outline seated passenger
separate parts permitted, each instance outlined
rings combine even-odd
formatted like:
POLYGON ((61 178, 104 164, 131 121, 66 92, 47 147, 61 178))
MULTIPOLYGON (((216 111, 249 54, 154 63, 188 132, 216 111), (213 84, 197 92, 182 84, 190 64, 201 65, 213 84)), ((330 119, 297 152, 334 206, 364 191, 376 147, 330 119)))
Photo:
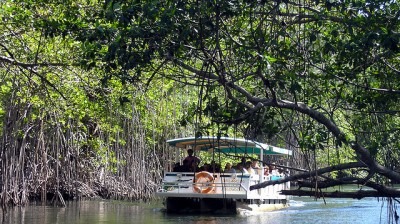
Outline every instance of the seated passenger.
POLYGON ((247 161, 245 165, 245 167, 249 174, 256 174, 254 170, 251 166, 252 162, 251 161, 247 161))
POLYGON ((269 165, 270 174, 274 176, 278 176, 279 175, 277 170, 274 164, 270 166, 269 165))
POLYGON ((189 160, 184 160, 183 163, 184 164, 180 167, 179 172, 190 172, 191 170, 189 160))
POLYGON ((251 165, 251 167, 254 171, 254 173, 260 175, 262 171, 258 164, 258 160, 257 159, 253 159, 251 165))
POLYGON ((248 174, 249 173, 242 164, 243 163, 238 163, 237 167, 238 169, 238 173, 248 174))
POLYGON ((180 163, 178 162, 179 163, 175 163, 173 167, 173 172, 181 172, 179 171, 180 169, 180 163))
POLYGON ((246 160, 246 158, 244 157, 242 157, 241 160, 242 165, 245 166, 246 160))
POLYGON ((219 173, 221 169, 220 164, 216 163, 215 163, 214 159, 211 163, 210 167, 210 171, 208 172, 219 173))
POLYGON ((204 163, 204 165, 200 167, 199 171, 200 170, 201 171, 205 171, 209 172, 210 168, 210 165, 208 163, 204 163))
POLYGON ((200 170, 196 161, 192 161, 192 164, 191 162, 189 169, 190 167, 190 172, 199 172, 200 170))
POLYGON ((268 166, 266 167, 264 167, 264 176, 269 176, 270 174, 268 166))
POLYGON ((227 163, 224 170, 225 173, 236 173, 235 169, 233 169, 230 163, 227 163))

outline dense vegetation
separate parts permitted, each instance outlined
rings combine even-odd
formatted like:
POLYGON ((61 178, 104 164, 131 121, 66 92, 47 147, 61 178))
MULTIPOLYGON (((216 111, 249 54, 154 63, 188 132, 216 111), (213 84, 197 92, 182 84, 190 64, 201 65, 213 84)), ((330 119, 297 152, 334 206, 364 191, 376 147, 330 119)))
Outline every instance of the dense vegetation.
MULTIPOLYGON (((293 166, 307 168, 310 172, 300 173, 282 181, 302 180, 301 185, 321 188, 351 183, 373 187, 375 193, 353 192, 354 197, 372 196, 398 197, 400 192, 389 184, 400 182, 399 163, 399 95, 400 7, 398 2, 390 0, 364 1, 155 1, 66 1, 6 1, 1 3, 0 75, 1 97, 0 117, 3 123, 1 146, 2 203, 24 204, 31 196, 44 197, 48 191, 59 196, 68 192, 72 196, 89 195, 93 189, 107 196, 122 197, 134 199, 147 198, 154 192, 161 168, 172 162, 163 141, 170 137, 198 134, 233 134, 294 149, 304 159, 291 162, 293 166)), ((285 194, 315 195, 315 191, 294 191, 285 194)), ((266 186, 274 183, 267 182, 253 188, 266 186)))
POLYGON ((162 86, 162 89, 149 88, 143 84, 134 86, 127 85, 117 79, 109 80, 106 85, 101 82, 104 72, 97 68, 86 70, 78 65, 84 46, 69 36, 49 36, 46 30, 37 27, 43 20, 55 15, 58 6, 43 2, 31 3, 30 2, 1 2, 2 35, 0 43, 0 97, 1 101, 0 116, 2 122, 1 137, 1 197, 3 205, 12 204, 25 204, 31 199, 36 198, 45 201, 47 196, 62 201, 66 198, 93 196, 99 195, 106 198, 150 199, 160 179, 160 171, 169 160, 164 144, 166 135, 175 135, 182 130, 176 125, 182 111, 186 110, 188 98, 181 98, 182 92, 191 91, 186 88, 164 79, 155 80, 154 86, 162 86))

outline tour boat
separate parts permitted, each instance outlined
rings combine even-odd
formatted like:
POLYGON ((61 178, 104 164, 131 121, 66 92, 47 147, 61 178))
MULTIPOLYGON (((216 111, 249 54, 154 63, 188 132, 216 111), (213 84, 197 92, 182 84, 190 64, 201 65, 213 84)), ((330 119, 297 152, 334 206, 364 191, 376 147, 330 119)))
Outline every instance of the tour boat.
MULTIPOLYGON (((289 174, 271 175, 265 176, 263 170, 264 170, 263 163, 261 163, 257 174, 250 174, 238 171, 236 173, 210 172, 205 171, 193 172, 165 172, 161 185, 156 194, 156 195, 165 199, 165 208, 167 213, 237 213, 241 211, 270 211, 284 208, 288 206, 288 197, 280 194, 280 190, 285 190, 289 188, 289 182, 281 184, 277 184, 254 190, 250 190, 250 186, 258 184, 262 182, 279 179, 289 174)), ((292 156, 292 151, 287 149, 281 148, 250 140, 225 137, 188 137, 168 140, 167 143, 177 149, 176 154, 179 159, 180 150, 185 149, 191 149, 196 152, 201 151, 206 151, 214 154, 215 158, 217 153, 222 153, 226 155, 252 155, 257 154, 258 159, 262 161, 270 155, 292 156)), ((240 162, 240 156, 237 161, 240 162)))

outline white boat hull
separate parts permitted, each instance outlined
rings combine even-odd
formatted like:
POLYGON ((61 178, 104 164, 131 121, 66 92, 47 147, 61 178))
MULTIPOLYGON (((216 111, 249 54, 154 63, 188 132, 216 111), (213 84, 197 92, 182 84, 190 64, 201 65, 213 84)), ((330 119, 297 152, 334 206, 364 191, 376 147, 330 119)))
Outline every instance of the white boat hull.
POLYGON ((162 185, 156 195, 165 199, 166 211, 170 213, 237 213, 243 210, 252 211, 271 211, 284 208, 288 206, 286 196, 280 195, 279 191, 288 188, 287 184, 280 184, 253 191, 249 190, 251 186, 260 182, 258 175, 240 174, 229 174, 225 173, 219 174, 212 174, 215 178, 212 184, 208 183, 196 183, 194 180, 195 174, 191 173, 167 172, 164 177, 162 185), (199 193, 197 189, 210 188, 214 188, 207 193, 199 193))

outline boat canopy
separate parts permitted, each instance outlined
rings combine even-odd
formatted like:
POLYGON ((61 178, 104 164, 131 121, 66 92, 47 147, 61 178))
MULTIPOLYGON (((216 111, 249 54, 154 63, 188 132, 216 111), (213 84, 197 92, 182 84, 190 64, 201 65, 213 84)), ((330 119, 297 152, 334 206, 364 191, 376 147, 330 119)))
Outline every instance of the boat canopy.
POLYGON ((292 150, 290 150, 273 146, 267 144, 245 139, 225 137, 220 137, 204 136, 199 138, 193 137, 179 138, 168 140, 167 139, 167 143, 172 146, 179 148, 188 149, 190 148, 194 150, 202 151, 230 153, 241 154, 260 154, 261 150, 264 155, 292 155, 292 150))

